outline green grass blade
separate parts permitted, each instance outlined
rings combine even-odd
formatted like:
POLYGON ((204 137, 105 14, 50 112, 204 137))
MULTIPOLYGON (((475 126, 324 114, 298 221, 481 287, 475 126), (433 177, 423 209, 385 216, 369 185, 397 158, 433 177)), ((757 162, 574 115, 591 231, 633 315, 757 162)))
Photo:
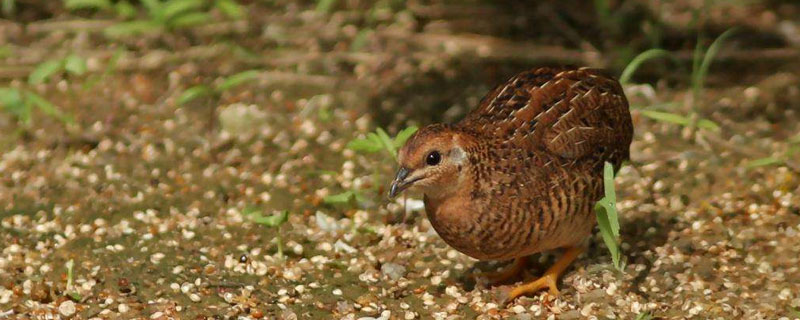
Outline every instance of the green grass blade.
POLYGON ((68 115, 59 110, 56 106, 44 98, 36 94, 31 92, 26 92, 26 100, 34 106, 46 114, 55 118, 65 123, 69 124, 74 123, 74 120, 68 115))
POLYGON ((348 143, 347 148, 355 151, 371 153, 377 152, 383 149, 383 147, 379 139, 375 135, 371 133, 367 137, 366 139, 354 139, 348 143), (372 138, 374 135, 374 139, 372 138))
POLYGON ((638 55, 626 66, 621 75, 619 79, 619 82, 624 85, 628 83, 637 69, 646 61, 662 57, 668 57, 672 55, 669 51, 661 49, 650 49, 643 52, 638 55))
POLYGON ((70 54, 64 61, 64 67, 67 72, 74 75, 83 75, 87 70, 87 64, 85 59, 75 54, 70 54))
POLYGON ((104 30, 105 35, 111 38, 116 38, 135 35, 149 33, 154 33, 162 30, 162 26, 158 23, 153 21, 138 20, 136 21, 124 22, 109 27, 104 30))
MULTIPOLYGON (((697 98, 704 85, 707 74, 711 64, 716 55, 721 48, 723 43, 734 34, 737 30, 736 28, 732 28, 725 31, 712 42, 703 56, 702 61, 697 66, 695 70, 696 74, 693 74, 694 83, 692 84, 695 91, 695 97, 697 98)), ((699 55, 695 54, 695 59, 699 59, 699 55)))
POLYGON ((602 199, 595 207, 596 215, 599 229, 600 229, 601 236, 608 249, 615 267, 620 268, 620 251, 612 230, 608 215, 606 209, 607 205, 600 204, 604 201, 602 199))
POLYGON ((764 157, 766 158, 762 158, 755 160, 750 161, 745 164, 745 167, 749 169, 752 168, 768 166, 780 164, 784 163, 782 162, 784 161, 776 157, 764 157))
POLYGON ((186 90, 178 97, 177 102, 178 105, 182 105, 190 102, 199 98, 211 95, 212 91, 208 86, 202 85, 198 85, 189 88, 186 90))
POLYGON ((322 201, 327 204, 341 204, 350 202, 351 199, 355 197, 355 193, 352 191, 345 191, 345 192, 338 194, 325 196, 322 201))
POLYGON ((370 36, 373 32, 372 30, 367 28, 368 29, 363 29, 358 32, 351 43, 350 50, 353 51, 359 51, 365 47, 370 36))
POLYGON ((686 126, 687 126, 692 122, 688 118, 683 116, 671 113, 651 110, 640 110, 639 112, 643 115, 654 120, 686 126))
POLYGON ((716 123, 708 119, 699 119, 697 123, 697 126, 702 129, 705 129, 715 131, 720 131, 720 126, 716 123))
POLYGON ((34 85, 40 84, 46 82, 49 78, 63 70, 63 60, 49 60, 39 64, 31 73, 28 78, 29 84, 34 85))
POLYGON ((239 4, 235 1, 231 0, 217 0, 215 5, 223 14, 232 19, 240 19, 244 17, 244 8, 239 4))
POLYGON ((619 231, 620 229, 616 207, 616 199, 614 169, 612 164, 608 162, 605 162, 604 167, 604 175, 603 179, 604 183, 605 202, 603 204, 607 213, 612 233, 615 237, 619 237, 619 231))
POLYGON ((336 2, 336 0, 318 0, 316 8, 316 11, 322 13, 330 13, 334 6, 336 2))
POLYGON ((171 0, 164 3, 161 9, 161 14, 164 21, 169 21, 177 18, 184 15, 192 13, 204 6, 205 1, 201 0, 171 0))
POLYGON ((112 5, 111 1, 107 0, 65 0, 64 5, 67 9, 71 10, 86 9, 91 9, 104 10, 111 9, 112 5))
POLYGON ((397 158, 396 149, 393 141, 385 131, 381 128, 377 128, 376 131, 381 143, 386 151, 392 155, 395 159, 397 158))
POLYGON ((18 89, 10 88, 0 88, 0 109, 10 113, 16 117, 21 122, 25 124, 30 123, 32 111, 30 106, 24 102, 22 93, 18 89))
POLYGON ((261 210, 254 207, 246 207, 242 212, 245 216, 249 217, 251 221, 260 224, 270 227, 277 227, 285 223, 288 219, 289 212, 285 210, 269 216, 262 215, 261 210))
POLYGON ((257 80, 261 74, 261 71, 257 70, 249 70, 247 71, 241 72, 225 78, 223 82, 219 84, 216 88, 216 90, 220 91, 225 91, 249 81, 257 80))
POLYGON ((400 131, 395 137, 393 142, 394 146, 398 149, 403 146, 408 139, 418 130, 418 128, 414 126, 410 126, 400 131))
POLYGON ((185 14, 181 15, 173 19, 171 19, 168 25, 172 28, 180 29, 181 28, 186 28, 204 24, 211 22, 213 20, 209 14, 201 12, 192 12, 185 14))
POLYGON ((650 312, 641 312, 636 316, 635 320, 651 320, 652 318, 652 316, 650 312))
POLYGON ((163 17, 163 3, 159 0, 140 0, 140 1, 147 11, 149 16, 153 19, 161 22, 165 21, 163 17))
POLYGON ((11 16, 15 13, 16 9, 16 0, 2 0, 2 4, 1 2, 0 4, 2 7, 1 9, 4 16, 11 16))
POLYGON ((124 19, 131 19, 135 17, 137 13, 137 9, 127 1, 123 0, 116 3, 114 9, 117 15, 118 16, 124 19))

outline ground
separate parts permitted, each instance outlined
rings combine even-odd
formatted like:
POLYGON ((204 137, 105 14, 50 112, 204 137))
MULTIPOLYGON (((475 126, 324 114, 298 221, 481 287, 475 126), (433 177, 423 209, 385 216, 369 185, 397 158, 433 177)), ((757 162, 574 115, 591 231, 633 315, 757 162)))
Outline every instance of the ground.
MULTIPOLYGON (((232 19, 216 8, 207 8, 214 22, 186 28, 165 27, 143 35, 114 37, 103 31, 122 21, 113 12, 89 9, 67 10, 58 2, 18 1, 16 15, 0 22, 1 86, 39 95, 57 107, 57 113, 34 107, 28 123, 1 98, 0 131, 0 319, 45 319, 49 315, 73 319, 245 317, 252 319, 372 318, 387 319, 597 318, 800 319, 800 160, 792 152, 800 141, 800 4, 789 1, 704 2, 700 1, 612 1, 606 13, 601 0, 579 11, 586 3, 498 5, 483 0, 454 5, 449 2, 285 1, 244 1, 244 16, 232 19), (395 200, 385 198, 395 161, 388 152, 362 153, 347 148, 349 142, 380 127, 393 134, 408 126, 459 120, 494 85, 521 70, 541 65, 568 64, 602 67, 617 76, 636 53, 655 47, 667 49, 675 58, 647 61, 625 85, 636 131, 629 163, 616 177, 624 269, 617 271, 599 234, 588 240, 589 249, 562 278, 559 297, 543 292, 502 304, 503 287, 487 286, 472 280, 475 270, 492 270, 503 264, 475 261, 447 246, 429 226, 418 194, 395 200), (699 37, 704 47, 729 27, 738 27, 715 57, 702 89, 692 85, 693 48, 699 37), (86 73, 56 72, 42 81, 30 81, 37 65, 75 54, 85 59, 86 73), (720 128, 697 127, 652 119, 654 109, 711 121, 720 128), (251 212, 266 216, 287 210, 289 221, 277 227, 256 222, 251 212), (200 84, 223 88, 188 102, 185 92, 200 84), (228 86, 230 76, 248 70, 243 82, 228 86), (349 191, 359 196, 341 201, 329 197, 349 191)), ((559 253, 534 256, 530 274, 541 274, 559 253)))

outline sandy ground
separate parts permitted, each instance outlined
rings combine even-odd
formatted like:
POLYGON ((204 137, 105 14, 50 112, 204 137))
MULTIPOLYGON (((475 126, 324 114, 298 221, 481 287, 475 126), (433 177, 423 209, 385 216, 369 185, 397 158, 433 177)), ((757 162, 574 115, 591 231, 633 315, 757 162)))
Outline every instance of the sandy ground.
MULTIPOLYGON (((799 28, 796 5, 782 4, 721 7, 711 11, 711 26, 751 26, 737 43, 723 51, 695 105, 699 116, 716 122, 721 130, 695 130, 646 118, 641 107, 669 104, 668 111, 686 115, 693 109, 688 74, 666 68, 641 69, 646 85, 626 84, 636 129, 631 162, 617 178, 625 269, 617 272, 598 234, 588 242, 589 249, 564 276, 559 297, 541 293, 501 304, 502 288, 475 283, 475 270, 493 270, 502 264, 475 261, 446 246, 425 219, 419 195, 390 202, 385 196, 393 166, 393 157, 383 152, 364 154, 345 148, 348 142, 380 126, 393 133, 406 126, 459 119, 494 84, 519 70, 547 62, 615 67, 614 54, 603 48, 577 47, 559 33, 523 43, 513 31, 538 21, 488 23, 474 16, 511 14, 505 8, 435 5, 335 11, 329 15, 295 3, 280 7, 251 3, 248 20, 222 22, 177 32, 114 40, 101 36, 104 20, 86 20, 72 14, 29 24, 4 20, 2 38, 11 52, 0 69, 5 87, 22 88, 45 97, 76 120, 65 124, 36 110, 31 125, 21 125, 9 111, 0 114, 0 319, 180 318, 309 319, 493 319, 633 319, 638 316, 671 319, 799 319, 800 310, 800 163, 789 155, 800 126, 800 76, 790 27, 799 28), (81 77, 64 74, 38 85, 27 85, 26 77, 36 63, 74 52, 86 57, 89 73, 81 77), (254 69, 258 75, 243 85, 183 105, 178 97, 191 85, 223 83, 219 77, 254 69), (277 228, 255 223, 249 213, 255 210, 267 215, 288 209, 288 222, 277 228), (326 203, 326 197, 347 191, 360 194, 348 203, 326 203), (748 168, 751 160, 773 156, 775 164, 748 168), (765 33, 784 40, 776 47, 765 33), (763 43, 747 39, 761 31, 763 43), (753 56, 736 55, 748 47, 753 56)), ((556 257, 556 253, 534 256, 530 275, 540 274, 556 257)), ((666 6, 663 20, 681 26, 686 8, 666 6)))

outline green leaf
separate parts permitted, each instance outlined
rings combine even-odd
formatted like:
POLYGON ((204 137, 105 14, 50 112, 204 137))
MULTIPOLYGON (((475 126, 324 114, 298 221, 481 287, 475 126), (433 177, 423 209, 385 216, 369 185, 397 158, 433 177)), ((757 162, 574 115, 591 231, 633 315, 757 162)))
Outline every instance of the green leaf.
POLYGON ((14 53, 13 49, 8 45, 0 45, 0 59, 4 59, 13 55, 14 53))
POLYGON ((0 5, 2 5, 2 11, 3 15, 8 16, 10 16, 14 14, 16 10, 16 0, 2 0, 2 2, 0 5))
POLYGON ((688 126, 691 122, 689 118, 679 115, 671 113, 658 111, 648 110, 640 110, 641 114, 647 117, 658 121, 688 126))
POLYGON ((247 71, 241 72, 228 77, 223 80, 220 84, 216 86, 216 90, 219 92, 225 91, 242 84, 246 82, 258 79, 262 72, 258 70, 249 70, 247 71))
POLYGON ((70 10, 86 9, 90 9, 105 10, 110 9, 112 5, 109 0, 65 0, 64 3, 65 7, 70 10))
POLYGON ((720 126, 716 123, 710 120, 706 119, 699 119, 697 123, 697 126, 702 129, 706 129, 714 131, 718 131, 720 130, 720 126))
POLYGON ((636 316, 635 320, 651 320, 652 318, 652 316, 650 312, 641 312, 636 316))
POLYGON ((135 17, 137 13, 137 9, 127 1, 123 0, 118 2, 117 2, 114 8, 115 11, 118 16, 124 19, 130 19, 135 17))
POLYGON ((381 128, 377 128, 376 131, 378 137, 384 149, 389 153, 395 158, 397 158, 396 149, 393 141, 386 132, 386 131, 381 128))
POLYGON ((201 0, 169 0, 171 1, 164 2, 160 12, 160 17, 164 22, 169 21, 188 14, 192 14, 197 10, 204 6, 205 1, 201 0))
POLYGON ((595 210, 600 231, 603 239, 611 254, 613 263, 616 268, 621 270, 620 257, 620 251, 616 240, 619 236, 620 227, 618 217, 618 213, 616 209, 616 194, 614 184, 614 169, 611 163, 605 161, 604 168, 604 174, 603 179, 605 196, 595 204, 595 210))
POLYGON ((369 36, 374 32, 370 29, 361 29, 356 35, 351 43, 350 50, 353 51, 359 51, 365 47, 369 38, 369 36))
POLYGON ((780 164, 784 163, 782 162, 784 161, 776 157, 764 157, 766 158, 762 158, 755 160, 747 162, 745 165, 746 168, 752 168, 768 166, 773 165, 780 164))
POLYGON ((46 114, 55 118, 65 123, 74 123, 74 120, 68 115, 59 110, 56 106, 44 98, 32 92, 26 92, 26 102, 37 108, 46 114))
POLYGON ((87 70, 87 65, 85 59, 75 54, 70 54, 64 61, 64 67, 66 71, 72 74, 77 75, 83 75, 87 70))
POLYGON ((231 0, 216 0, 215 6, 225 15, 232 19, 240 19, 244 17, 244 8, 235 1, 231 0))
POLYGON ((39 64, 32 72, 29 76, 28 79, 29 84, 34 85, 40 84, 45 82, 52 76, 57 73, 61 72, 63 68, 63 60, 49 60, 39 64))
POLYGON ((614 183, 614 179, 613 166, 609 163, 607 161, 604 170, 604 179, 605 197, 601 200, 600 205, 603 206, 607 214, 612 233, 615 238, 619 236, 620 224, 619 226, 618 214, 616 208, 616 197, 614 183))
POLYGON ((182 15, 170 20, 169 25, 172 28, 186 28, 199 25, 208 23, 212 21, 210 14, 199 12, 193 12, 182 15))
POLYGON ((399 149, 399 148, 403 146, 408 139, 418 130, 418 128, 414 126, 410 126, 400 131, 395 137, 393 143, 395 147, 399 149))
POLYGON ((650 49, 641 53, 634 58, 625 68, 620 76, 619 81, 623 85, 628 83, 635 72, 644 62, 660 57, 671 56, 671 52, 661 49, 650 49))
POLYGON ((791 307, 790 310, 794 317, 800 318, 800 308, 795 307, 791 307))
POLYGON ((620 252, 619 247, 613 234, 606 209, 609 206, 600 203, 604 201, 602 199, 595 207, 596 215, 601 236, 611 255, 613 264, 620 270, 620 252))
POLYGON ((373 133, 369 133, 365 139, 355 139, 349 142, 346 148, 356 151, 371 153, 377 152, 383 149, 383 147, 379 137, 373 133))
POLYGON ((149 16, 156 20, 163 21, 163 3, 159 0, 140 0, 140 1, 147 11, 149 16))
POLYGON ((254 222, 260 224, 270 227, 277 227, 285 223, 288 219, 289 211, 285 210, 269 216, 263 216, 259 210, 255 209, 245 210, 245 212, 249 212, 246 215, 254 222))
POLYGON ((316 8, 316 11, 322 13, 330 13, 336 2, 336 0, 318 0, 316 8))
POLYGON ((208 86, 202 85, 198 85, 189 88, 186 90, 178 97, 177 102, 178 105, 182 105, 202 97, 212 95, 212 90, 208 86))
POLYGON ((350 200, 354 198, 355 196, 355 192, 351 191, 345 191, 345 192, 338 194, 325 196, 322 201, 327 204, 342 204, 350 202, 350 200))
POLYGON ((0 88, 0 107, 13 115, 21 122, 25 124, 29 124, 31 119, 32 108, 24 103, 21 92, 17 89, 9 88, 0 88))
POLYGON ((162 30, 162 26, 158 23, 153 21, 136 20, 138 21, 123 22, 109 27, 104 30, 104 34, 109 37, 114 38, 157 32, 162 30))

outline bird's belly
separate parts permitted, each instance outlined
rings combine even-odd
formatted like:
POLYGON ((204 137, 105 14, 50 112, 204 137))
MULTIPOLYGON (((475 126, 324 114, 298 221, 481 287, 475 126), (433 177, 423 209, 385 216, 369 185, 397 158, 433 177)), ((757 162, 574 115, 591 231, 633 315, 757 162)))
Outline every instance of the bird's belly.
MULTIPOLYGON (((463 212, 455 213, 444 207, 440 207, 435 210, 426 209, 428 217, 433 227, 439 235, 448 245, 465 254, 479 260, 504 260, 522 257, 541 252, 567 246, 576 245, 585 240, 590 233, 596 219, 583 217, 576 219, 563 218, 559 221, 552 221, 558 225, 550 230, 539 230, 534 223, 535 219, 529 219, 530 223, 523 223, 507 220, 513 215, 505 214, 497 214, 494 220, 484 219, 470 212, 463 212)), ((572 214, 586 215, 586 212, 576 212, 572 214)), ((564 217, 569 215, 555 215, 564 217)))

